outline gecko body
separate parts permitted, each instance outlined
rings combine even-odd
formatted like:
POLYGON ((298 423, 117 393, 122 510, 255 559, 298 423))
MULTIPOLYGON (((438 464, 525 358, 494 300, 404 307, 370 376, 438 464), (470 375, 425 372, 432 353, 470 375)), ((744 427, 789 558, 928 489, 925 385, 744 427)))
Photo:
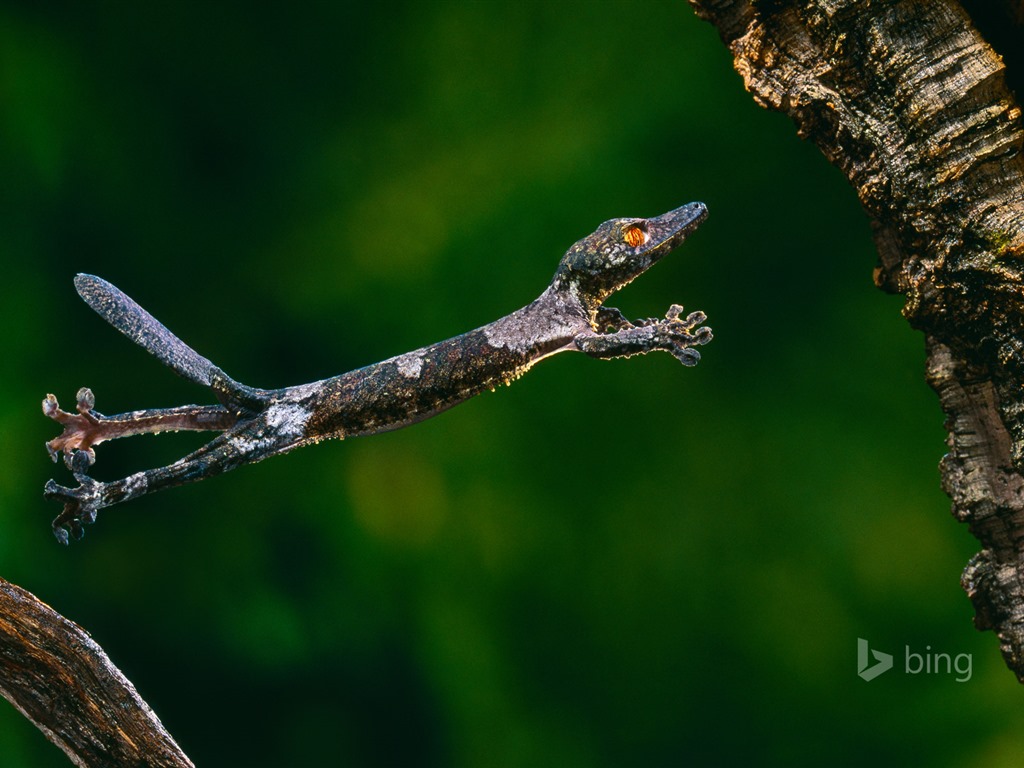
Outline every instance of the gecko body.
POLYGON ((109 416, 97 413, 91 390, 79 389, 75 414, 61 410, 53 394, 43 401, 43 413, 63 425, 63 433, 46 444, 54 461, 61 453, 79 485, 73 489, 48 481, 43 495, 65 504, 52 526, 61 543, 83 536, 83 525, 94 522, 99 509, 165 488, 201 480, 320 440, 370 435, 403 427, 437 414, 484 391, 513 381, 539 361, 558 352, 578 351, 597 358, 625 357, 657 350, 669 351, 686 366, 696 365, 700 357, 696 348, 712 339, 702 311, 681 318, 682 307, 674 304, 663 318, 632 322, 603 302, 683 242, 707 215, 703 203, 692 203, 657 217, 609 220, 565 253, 549 285, 534 302, 483 327, 392 358, 321 381, 273 390, 254 388, 237 382, 174 335, 136 302, 105 280, 81 273, 74 282, 81 297, 112 325, 184 377, 211 390, 220 404, 145 410, 109 416), (95 460, 94 446, 109 439, 172 430, 215 430, 221 433, 202 447, 171 464, 105 483, 95 480, 86 473, 95 460))

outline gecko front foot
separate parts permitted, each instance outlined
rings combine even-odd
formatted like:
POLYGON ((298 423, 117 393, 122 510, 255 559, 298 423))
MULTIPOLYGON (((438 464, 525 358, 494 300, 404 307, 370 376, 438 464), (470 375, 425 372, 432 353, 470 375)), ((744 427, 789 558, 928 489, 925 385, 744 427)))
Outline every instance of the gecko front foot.
POLYGON ((702 311, 694 311, 682 319, 683 306, 672 304, 664 318, 650 318, 629 323, 618 310, 603 308, 598 317, 598 327, 608 327, 612 332, 581 336, 575 342, 580 350, 591 356, 601 358, 626 357, 658 350, 668 351, 684 365, 693 367, 700 359, 700 354, 694 347, 703 345, 712 340, 712 329, 702 326, 707 317, 702 311))
MULTIPOLYGON (((84 534, 83 525, 95 523, 98 510, 102 505, 102 494, 104 485, 81 473, 76 471, 75 478, 80 484, 74 489, 58 485, 54 480, 48 480, 44 487, 44 498, 63 502, 64 507, 61 513, 52 522, 53 533, 60 543, 67 545, 69 541, 69 534, 77 540, 82 538, 84 534)), ((77 456, 84 452, 75 452, 77 456)))
POLYGON ((708 319, 703 311, 692 312, 684 318, 679 318, 684 308, 680 305, 672 304, 666 315, 665 319, 652 322, 651 326, 655 328, 655 345, 659 348, 668 351, 684 365, 693 367, 700 359, 700 353, 693 347, 704 345, 711 341, 713 336, 711 328, 701 325, 708 319))

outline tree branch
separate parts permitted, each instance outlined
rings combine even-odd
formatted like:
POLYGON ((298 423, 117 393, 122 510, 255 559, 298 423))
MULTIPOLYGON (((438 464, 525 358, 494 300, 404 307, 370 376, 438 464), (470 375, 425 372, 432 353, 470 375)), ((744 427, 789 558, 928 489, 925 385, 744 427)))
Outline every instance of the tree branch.
POLYGON ((84 630, 23 589, 0 578, 0 693, 34 724, 78 766, 149 766, 165 768, 184 768, 193 766, 128 680, 84 630))
MULTIPOLYGON (((747 88, 760 105, 791 115, 801 136, 813 140, 850 181, 872 221, 880 261, 874 278, 881 289, 906 295, 905 317, 926 335, 928 380, 938 394, 947 419, 949 452, 941 464, 943 487, 952 499, 953 516, 967 524, 983 546, 964 571, 963 584, 975 607, 977 628, 995 630, 1008 666, 1024 681, 1024 312, 1024 164, 1021 110, 1007 82, 1004 61, 979 34, 965 10, 953 0, 858 2, 854 0, 689 0, 699 15, 716 25, 747 88)), ((1013 19, 1020 5, 1006 1, 1001 9, 1013 19)))

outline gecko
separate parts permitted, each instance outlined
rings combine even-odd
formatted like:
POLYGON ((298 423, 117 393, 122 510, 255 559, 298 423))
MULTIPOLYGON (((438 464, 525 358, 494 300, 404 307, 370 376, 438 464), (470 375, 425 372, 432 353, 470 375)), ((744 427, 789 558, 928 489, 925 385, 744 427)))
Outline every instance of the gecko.
POLYGON ((44 414, 63 426, 63 432, 45 445, 54 463, 62 455, 78 486, 69 488, 48 480, 43 496, 64 503, 51 528, 62 544, 83 537, 85 524, 95 523, 98 510, 163 489, 196 482, 321 440, 371 435, 404 427, 438 414, 482 392, 516 380, 540 360, 561 352, 576 351, 598 359, 635 356, 657 350, 667 351, 687 367, 701 360, 697 348, 713 339, 701 310, 683 316, 683 306, 672 304, 664 317, 630 321, 617 309, 605 306, 605 301, 686 240, 708 215, 704 203, 694 202, 653 218, 621 218, 609 220, 567 250, 547 288, 530 304, 475 330, 353 371, 311 383, 277 389, 261 389, 241 384, 178 338, 137 303, 105 279, 86 274, 76 275, 75 288, 84 301, 110 324, 184 378, 209 389, 218 404, 151 409, 106 416, 95 410, 95 395, 86 387, 77 391, 75 412, 63 411, 51 393, 41 403, 44 414), (99 482, 87 474, 96 459, 94 445, 117 438, 173 430, 218 431, 219 435, 195 451, 166 466, 141 471, 115 481, 99 482))

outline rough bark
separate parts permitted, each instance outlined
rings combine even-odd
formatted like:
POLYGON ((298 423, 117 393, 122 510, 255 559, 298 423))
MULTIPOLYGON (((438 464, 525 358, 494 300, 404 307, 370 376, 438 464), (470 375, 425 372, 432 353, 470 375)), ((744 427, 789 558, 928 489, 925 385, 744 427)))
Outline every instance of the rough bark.
MULTIPOLYGON (((1007 81, 1003 59, 982 37, 963 7, 951 0, 689 0, 699 15, 716 25, 747 88, 760 105, 791 115, 801 136, 810 139, 846 174, 871 218, 880 261, 875 276, 878 287, 907 296, 903 314, 927 339, 927 379, 939 396, 946 418, 949 451, 941 463, 942 482, 957 520, 967 523, 984 548, 969 562, 961 580, 976 610, 976 626, 996 632, 1007 664, 1024 682, 1024 278, 1024 133, 1019 106, 1007 81)), ((1000 10, 1012 21, 1021 6, 1006 1, 1000 10)))
POLYGON ((86 632, 23 589, 0 579, 0 693, 34 724, 78 766, 149 766, 165 768, 183 768, 193 766, 133 687, 86 632))

